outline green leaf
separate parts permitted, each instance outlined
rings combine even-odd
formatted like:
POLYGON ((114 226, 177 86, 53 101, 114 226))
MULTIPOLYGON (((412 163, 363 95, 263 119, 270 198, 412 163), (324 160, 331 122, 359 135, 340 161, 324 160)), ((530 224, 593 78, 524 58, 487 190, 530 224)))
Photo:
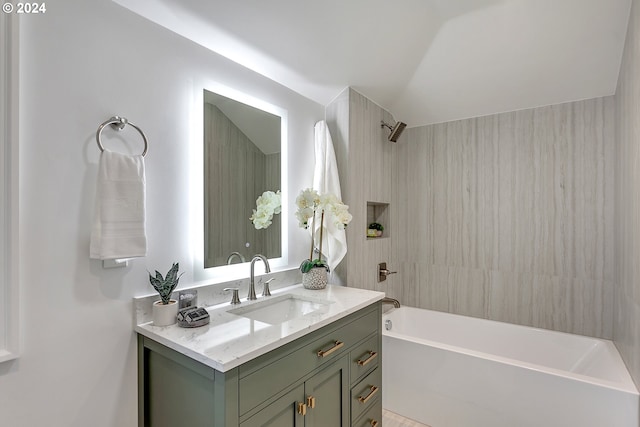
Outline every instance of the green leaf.
POLYGON ((308 259, 307 259, 303 261, 302 262, 300 266, 300 271, 303 273, 307 273, 313 268, 317 268, 322 267, 329 271, 329 268, 325 261, 324 261, 320 259, 316 259, 312 261, 308 259))
POLYGON ((174 263, 171 268, 167 274, 165 279, 168 283, 172 283, 176 281, 177 274, 179 266, 179 264, 178 263, 174 263))
POLYGON ((309 260, 307 259, 301 262, 300 269, 302 273, 306 273, 310 271, 313 267, 313 263, 309 260))
POLYGON ((162 282, 156 278, 152 277, 154 276, 149 275, 149 278, 152 285, 157 291, 161 286, 161 284, 162 282))

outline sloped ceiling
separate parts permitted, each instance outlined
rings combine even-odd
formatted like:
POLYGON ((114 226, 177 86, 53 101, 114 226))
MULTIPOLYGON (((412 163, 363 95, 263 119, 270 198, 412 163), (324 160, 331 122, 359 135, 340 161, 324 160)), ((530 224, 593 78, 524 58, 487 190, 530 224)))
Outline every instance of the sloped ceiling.
POLYGON ((631 0, 320 0, 315 2, 296 0, 113 0, 123 6, 159 24, 280 83, 325 106, 346 87, 350 86, 374 101, 411 127, 609 95, 614 94, 624 45, 631 0))

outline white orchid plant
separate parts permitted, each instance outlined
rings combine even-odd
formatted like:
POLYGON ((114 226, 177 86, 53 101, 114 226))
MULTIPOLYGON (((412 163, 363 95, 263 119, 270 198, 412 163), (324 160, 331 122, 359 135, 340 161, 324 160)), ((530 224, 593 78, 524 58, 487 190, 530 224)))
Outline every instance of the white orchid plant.
POLYGON ((328 271, 328 266, 322 259, 322 249, 323 231, 325 228, 325 219, 332 222, 336 228, 342 230, 349 224, 352 219, 352 215, 348 212, 348 206, 344 204, 332 193, 327 193, 321 194, 314 190, 309 188, 302 191, 296 199, 297 210, 295 215, 301 228, 307 229, 311 227, 312 233, 310 257, 302 262, 300 269, 303 273, 308 273, 313 267, 325 267, 328 271), (313 259, 313 255, 315 235, 315 222, 320 215, 319 240, 319 253, 317 259, 313 259))
POLYGON ((273 214, 281 214, 281 195, 280 190, 275 192, 271 191, 266 191, 256 199, 256 209, 254 209, 251 217, 249 218, 253 223, 256 229, 266 229, 272 224, 273 214))

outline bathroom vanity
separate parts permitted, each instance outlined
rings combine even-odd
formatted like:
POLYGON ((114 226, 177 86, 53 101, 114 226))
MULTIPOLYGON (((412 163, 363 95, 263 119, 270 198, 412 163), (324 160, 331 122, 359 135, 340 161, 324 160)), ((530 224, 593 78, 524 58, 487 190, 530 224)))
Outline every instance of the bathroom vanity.
POLYGON ((149 323, 138 324, 139 426, 165 426, 188 425, 221 427, 226 426, 365 426, 380 425, 382 413, 381 398, 381 301, 383 293, 351 288, 328 286, 325 290, 311 291, 296 286, 275 292, 273 296, 232 306, 227 303, 208 308, 211 316, 211 325, 193 329, 184 329, 177 326, 155 327, 149 323))

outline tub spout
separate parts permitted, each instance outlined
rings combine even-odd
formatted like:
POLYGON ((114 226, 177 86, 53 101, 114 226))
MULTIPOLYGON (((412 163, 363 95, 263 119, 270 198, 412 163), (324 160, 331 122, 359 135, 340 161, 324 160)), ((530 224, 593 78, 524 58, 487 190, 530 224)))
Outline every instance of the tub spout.
POLYGON ((394 304, 392 305, 396 308, 400 308, 400 302, 396 299, 388 297, 386 297, 382 299, 382 303, 385 304, 394 304))

